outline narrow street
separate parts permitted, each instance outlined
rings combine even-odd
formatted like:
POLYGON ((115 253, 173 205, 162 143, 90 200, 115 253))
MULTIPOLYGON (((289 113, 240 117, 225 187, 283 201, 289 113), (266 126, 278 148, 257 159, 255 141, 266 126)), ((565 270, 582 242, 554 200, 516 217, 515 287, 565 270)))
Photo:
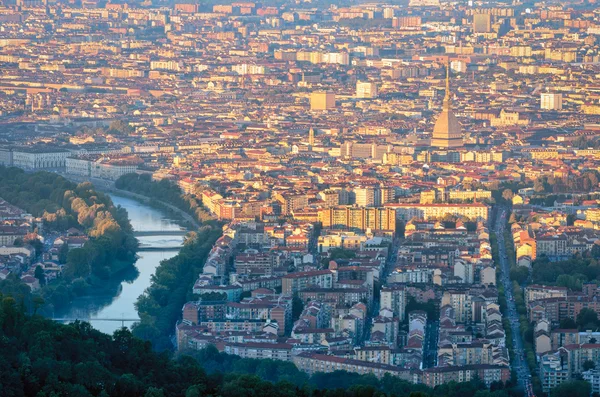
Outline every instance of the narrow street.
POLYGON ((424 346, 424 351, 423 368, 434 368, 437 364, 437 348, 439 333, 439 321, 432 321, 427 323, 426 330, 424 346))
POLYGON ((497 239, 499 258, 499 264, 501 271, 501 282, 504 287, 507 306, 507 313, 503 313, 509 320, 512 332, 513 342, 513 350, 511 353, 511 369, 516 370, 518 382, 523 389, 528 397, 534 397, 531 382, 531 373, 525 358, 524 346, 520 330, 519 315, 514 301, 512 283, 510 279, 510 267, 506 253, 505 246, 504 234, 508 210, 504 207, 500 207, 497 214, 496 223, 494 227, 497 239))

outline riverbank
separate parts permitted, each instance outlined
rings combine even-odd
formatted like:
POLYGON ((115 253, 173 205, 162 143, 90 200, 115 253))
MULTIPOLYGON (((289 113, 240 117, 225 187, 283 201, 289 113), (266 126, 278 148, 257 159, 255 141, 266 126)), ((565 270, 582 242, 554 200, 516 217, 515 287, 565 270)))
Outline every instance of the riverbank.
POLYGON ((164 235, 151 234, 138 237, 141 246, 152 247, 152 251, 138 250, 138 258, 133 267, 134 273, 126 272, 122 274, 123 278, 110 280, 104 289, 96 294, 79 297, 72 302, 67 310, 60 312, 56 317, 73 319, 78 318, 89 322, 97 329, 105 333, 111 334, 122 326, 132 326, 134 322, 129 320, 139 319, 136 304, 137 300, 152 283, 152 279, 161 263, 177 255, 179 251, 172 248, 176 245, 181 245, 183 241, 183 236, 170 233, 181 229, 179 222, 161 211, 157 210, 134 198, 111 194, 109 195, 115 204, 127 210, 133 230, 146 232, 163 231, 164 235), (119 319, 127 319, 124 321, 116 321, 119 319))
POLYGON ((160 211, 164 211, 170 216, 178 219, 186 229, 198 229, 202 225, 191 216, 182 210, 172 205, 143 195, 135 193, 114 187, 111 188, 107 188, 105 191, 115 195, 133 199, 147 205, 160 211))
POLYGON ((134 335, 145 340, 151 341, 154 348, 158 350, 171 350, 173 346, 172 338, 176 323, 181 317, 181 311, 184 304, 193 299, 192 292, 192 287, 198 276, 202 271, 207 257, 216 241, 223 234, 220 226, 211 222, 204 225, 196 232, 190 234, 179 254, 160 263, 153 278, 152 283, 139 298, 136 305, 141 321, 133 326, 134 335))
POLYGON ((183 210, 169 203, 144 195, 116 187, 114 182, 102 179, 94 178, 86 178, 74 175, 63 173, 59 173, 64 177, 76 183, 89 182, 93 184, 96 189, 103 192, 117 195, 137 200, 152 207, 162 211, 167 211, 170 215, 180 217, 181 220, 190 223, 186 226, 190 229, 197 229, 201 227, 201 224, 192 216, 183 210))
MULTIPOLYGON (((18 269, 11 268, 11 281, 3 284, 1 292, 13 289, 22 282, 22 273, 36 277, 39 286, 32 284, 34 292, 22 293, 24 302, 37 300, 33 310, 52 312, 68 306, 71 300, 106 286, 107 282, 123 272, 131 269, 136 257, 137 243, 126 213, 112 202, 109 196, 98 191, 90 184, 76 184, 58 174, 43 171, 29 172, 14 167, 10 168, 0 167, 0 198, 39 219, 36 231, 32 227, 30 232, 31 246, 35 248, 35 255, 31 257, 31 263, 18 269), (65 241, 58 255, 63 266, 59 269, 54 266, 47 267, 39 263, 42 254, 50 251, 59 236, 65 241), (35 233, 48 239, 43 243, 35 233), (72 231, 70 236, 66 230, 72 231)), ((15 219, 13 222, 16 226, 20 221, 15 219)))

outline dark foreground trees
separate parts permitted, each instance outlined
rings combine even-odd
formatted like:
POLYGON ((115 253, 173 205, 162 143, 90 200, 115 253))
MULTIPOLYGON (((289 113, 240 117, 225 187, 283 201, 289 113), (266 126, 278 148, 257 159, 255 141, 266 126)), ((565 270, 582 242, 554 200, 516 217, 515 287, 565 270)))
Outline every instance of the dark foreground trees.
POLYGON ((388 375, 380 380, 371 375, 359 375, 340 371, 329 374, 316 374, 311 378, 299 372, 293 364, 266 360, 250 360, 219 353, 214 349, 195 353, 200 361, 185 355, 173 359, 168 354, 155 352, 149 343, 136 338, 129 330, 121 329, 110 336, 93 329, 88 323, 59 324, 41 317, 24 315, 19 301, 9 296, 0 296, 0 396, 29 396, 43 397, 58 396, 103 396, 144 397, 176 396, 187 397, 203 396, 240 397, 250 396, 299 397, 377 397, 389 396, 406 397, 415 396, 508 397, 511 392, 498 384, 494 392, 487 391, 481 382, 449 383, 432 390, 422 385, 415 385, 388 375))

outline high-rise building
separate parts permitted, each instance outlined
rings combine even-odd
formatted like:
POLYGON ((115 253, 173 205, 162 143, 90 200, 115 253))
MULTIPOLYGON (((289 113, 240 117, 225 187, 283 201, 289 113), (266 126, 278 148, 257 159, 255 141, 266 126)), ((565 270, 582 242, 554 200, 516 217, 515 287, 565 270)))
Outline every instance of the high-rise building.
POLYGON ((354 188, 355 198, 355 202, 357 206, 364 207, 370 207, 375 205, 375 188, 371 186, 362 186, 354 188))
POLYGON ((312 92, 310 99, 311 110, 325 110, 334 109, 336 105, 336 101, 335 94, 333 93, 322 91, 312 92))
POLYGON ((378 96, 378 92, 377 85, 372 82, 364 82, 358 81, 356 85, 356 98, 375 98, 378 96))
POLYGON ((368 228, 372 231, 384 231, 395 232, 396 228, 396 211, 392 208, 378 207, 368 207, 368 208, 344 206, 338 206, 319 210, 318 217, 324 228, 366 231, 368 228))
POLYGON ((473 33, 487 33, 491 32, 491 14, 486 13, 484 14, 475 14, 473 17, 473 33))
POLYGON ((450 89, 450 76, 449 63, 448 65, 446 83, 446 90, 445 97, 443 101, 443 108, 435 123, 432 136, 431 146, 444 149, 451 148, 455 148, 463 146, 463 139, 461 127, 452 110, 452 105, 450 89))
POLYGON ((393 18, 392 25, 393 28, 411 28, 420 27, 422 24, 422 20, 420 16, 406 16, 402 17, 397 17, 393 18))
POLYGON ((546 110, 562 110, 562 94, 558 93, 541 93, 541 99, 540 108, 546 110))

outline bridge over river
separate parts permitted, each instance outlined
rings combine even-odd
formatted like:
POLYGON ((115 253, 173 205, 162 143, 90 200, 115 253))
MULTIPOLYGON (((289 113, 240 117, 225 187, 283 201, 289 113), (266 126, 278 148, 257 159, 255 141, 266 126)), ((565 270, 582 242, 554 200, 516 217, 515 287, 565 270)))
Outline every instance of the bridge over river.
POLYGON ((150 230, 148 231, 134 231, 134 233, 133 233, 135 237, 154 236, 184 236, 189 232, 186 230, 150 230))
POLYGON ((94 321, 102 321, 121 322, 122 327, 125 327, 125 322, 139 322, 141 318, 64 318, 60 317, 58 318, 53 318, 51 319, 58 322, 67 323, 71 323, 77 321, 87 322, 94 321))

